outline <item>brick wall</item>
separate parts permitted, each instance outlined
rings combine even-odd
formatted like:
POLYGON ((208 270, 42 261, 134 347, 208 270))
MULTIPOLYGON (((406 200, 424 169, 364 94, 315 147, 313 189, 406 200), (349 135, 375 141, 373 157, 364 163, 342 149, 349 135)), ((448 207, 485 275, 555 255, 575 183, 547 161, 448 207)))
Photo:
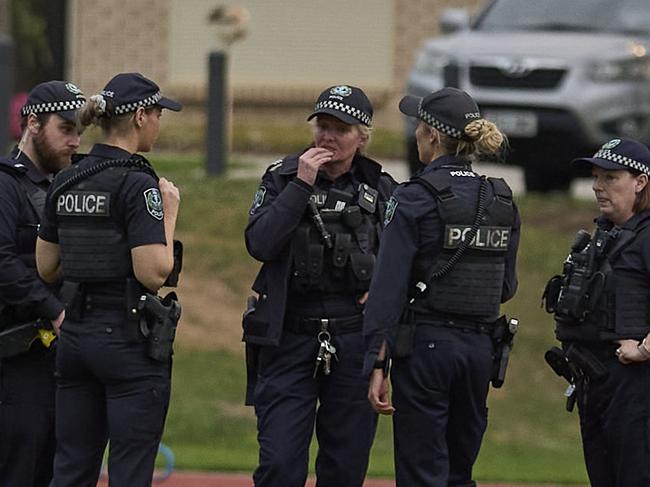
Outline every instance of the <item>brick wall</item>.
POLYGON ((102 88, 111 77, 120 72, 138 71, 164 86, 168 78, 168 22, 169 0, 69 0, 68 13, 69 24, 68 67, 69 78, 78 84, 88 94, 95 93, 102 88))

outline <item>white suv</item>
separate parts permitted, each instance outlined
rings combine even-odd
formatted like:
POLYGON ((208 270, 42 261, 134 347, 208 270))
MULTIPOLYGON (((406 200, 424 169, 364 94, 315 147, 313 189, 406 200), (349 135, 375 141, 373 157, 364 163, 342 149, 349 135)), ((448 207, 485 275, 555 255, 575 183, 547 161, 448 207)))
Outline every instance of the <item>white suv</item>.
MULTIPOLYGON (((446 10, 441 17, 441 26, 446 35, 426 41, 419 53, 408 83, 407 93, 422 96, 446 86, 456 86, 470 93, 478 103, 485 117, 494 121, 509 137, 511 149, 506 161, 524 167, 528 190, 540 191, 566 188, 574 174, 567 161, 576 156, 589 154, 613 136, 626 136, 648 143, 650 139, 650 0, 492 0, 472 23, 464 10, 446 10)), ((412 168, 416 159, 413 121, 407 121, 407 141, 412 168)))

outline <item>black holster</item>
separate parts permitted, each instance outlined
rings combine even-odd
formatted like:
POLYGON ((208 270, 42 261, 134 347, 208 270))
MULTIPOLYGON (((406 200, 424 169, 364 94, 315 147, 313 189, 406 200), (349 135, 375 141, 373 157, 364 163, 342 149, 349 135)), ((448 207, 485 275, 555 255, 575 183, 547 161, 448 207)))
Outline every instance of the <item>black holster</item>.
POLYGON ((165 362, 169 361, 173 353, 173 343, 175 338, 176 330, 181 314, 181 306, 177 298, 176 293, 170 292, 162 299, 158 296, 147 293, 141 295, 138 305, 138 309, 140 317, 140 331, 147 339, 148 347, 147 351, 149 356, 153 359, 161 362, 165 362))
POLYGON ((391 356, 395 358, 404 358, 408 357, 412 354, 414 337, 416 328, 415 313, 411 307, 407 306, 404 310, 400 319, 397 329, 397 334, 395 340, 395 345, 394 350, 391 351, 391 356))
MULTIPOLYGON (((254 405, 254 391, 257 379, 258 368, 259 346, 251 343, 245 342, 245 349, 246 371, 246 384, 245 405, 249 406, 254 405)), ((243 315, 243 324, 245 330, 247 321, 254 314, 258 301, 257 296, 249 296, 247 300, 247 308, 243 315)))
POLYGON ((518 326, 518 320, 513 318, 509 320, 504 314, 494 322, 491 336, 494 348, 494 354, 491 378, 491 383, 494 388, 500 388, 504 383, 510 355, 514 342, 514 335, 516 334, 518 326))

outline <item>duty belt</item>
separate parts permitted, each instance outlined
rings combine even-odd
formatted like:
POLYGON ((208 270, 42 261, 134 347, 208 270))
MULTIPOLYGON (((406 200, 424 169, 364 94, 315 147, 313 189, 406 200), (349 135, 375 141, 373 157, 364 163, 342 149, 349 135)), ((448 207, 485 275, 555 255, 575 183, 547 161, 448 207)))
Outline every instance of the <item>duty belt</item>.
POLYGON ((433 313, 422 313, 416 312, 414 315, 414 320, 417 325, 430 325, 467 330, 482 333, 491 334, 493 327, 492 323, 479 322, 455 317, 451 317, 433 313))
POLYGON ((356 315, 340 317, 326 318, 295 316, 288 316, 285 320, 285 329, 293 333, 311 335, 316 335, 323 329, 323 325, 326 324, 326 329, 333 335, 338 335, 352 333, 361 331, 363 323, 363 314, 356 314, 356 315))

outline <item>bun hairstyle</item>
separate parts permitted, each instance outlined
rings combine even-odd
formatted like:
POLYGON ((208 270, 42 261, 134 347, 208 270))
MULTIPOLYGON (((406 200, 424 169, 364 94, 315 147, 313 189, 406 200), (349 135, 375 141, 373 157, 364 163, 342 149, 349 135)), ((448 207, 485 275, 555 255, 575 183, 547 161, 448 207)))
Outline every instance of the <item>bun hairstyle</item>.
POLYGON ((96 94, 91 96, 83 107, 79 111, 79 123, 84 127, 91 125, 101 126, 103 129, 107 121, 111 116, 110 112, 112 107, 112 103, 110 99, 106 99, 102 94, 96 94))
POLYGON ((495 154, 499 152, 506 140, 506 136, 500 131, 494 123, 484 119, 479 119, 471 122, 464 128, 464 133, 471 141, 475 148, 472 152, 477 152, 487 154, 495 154))

